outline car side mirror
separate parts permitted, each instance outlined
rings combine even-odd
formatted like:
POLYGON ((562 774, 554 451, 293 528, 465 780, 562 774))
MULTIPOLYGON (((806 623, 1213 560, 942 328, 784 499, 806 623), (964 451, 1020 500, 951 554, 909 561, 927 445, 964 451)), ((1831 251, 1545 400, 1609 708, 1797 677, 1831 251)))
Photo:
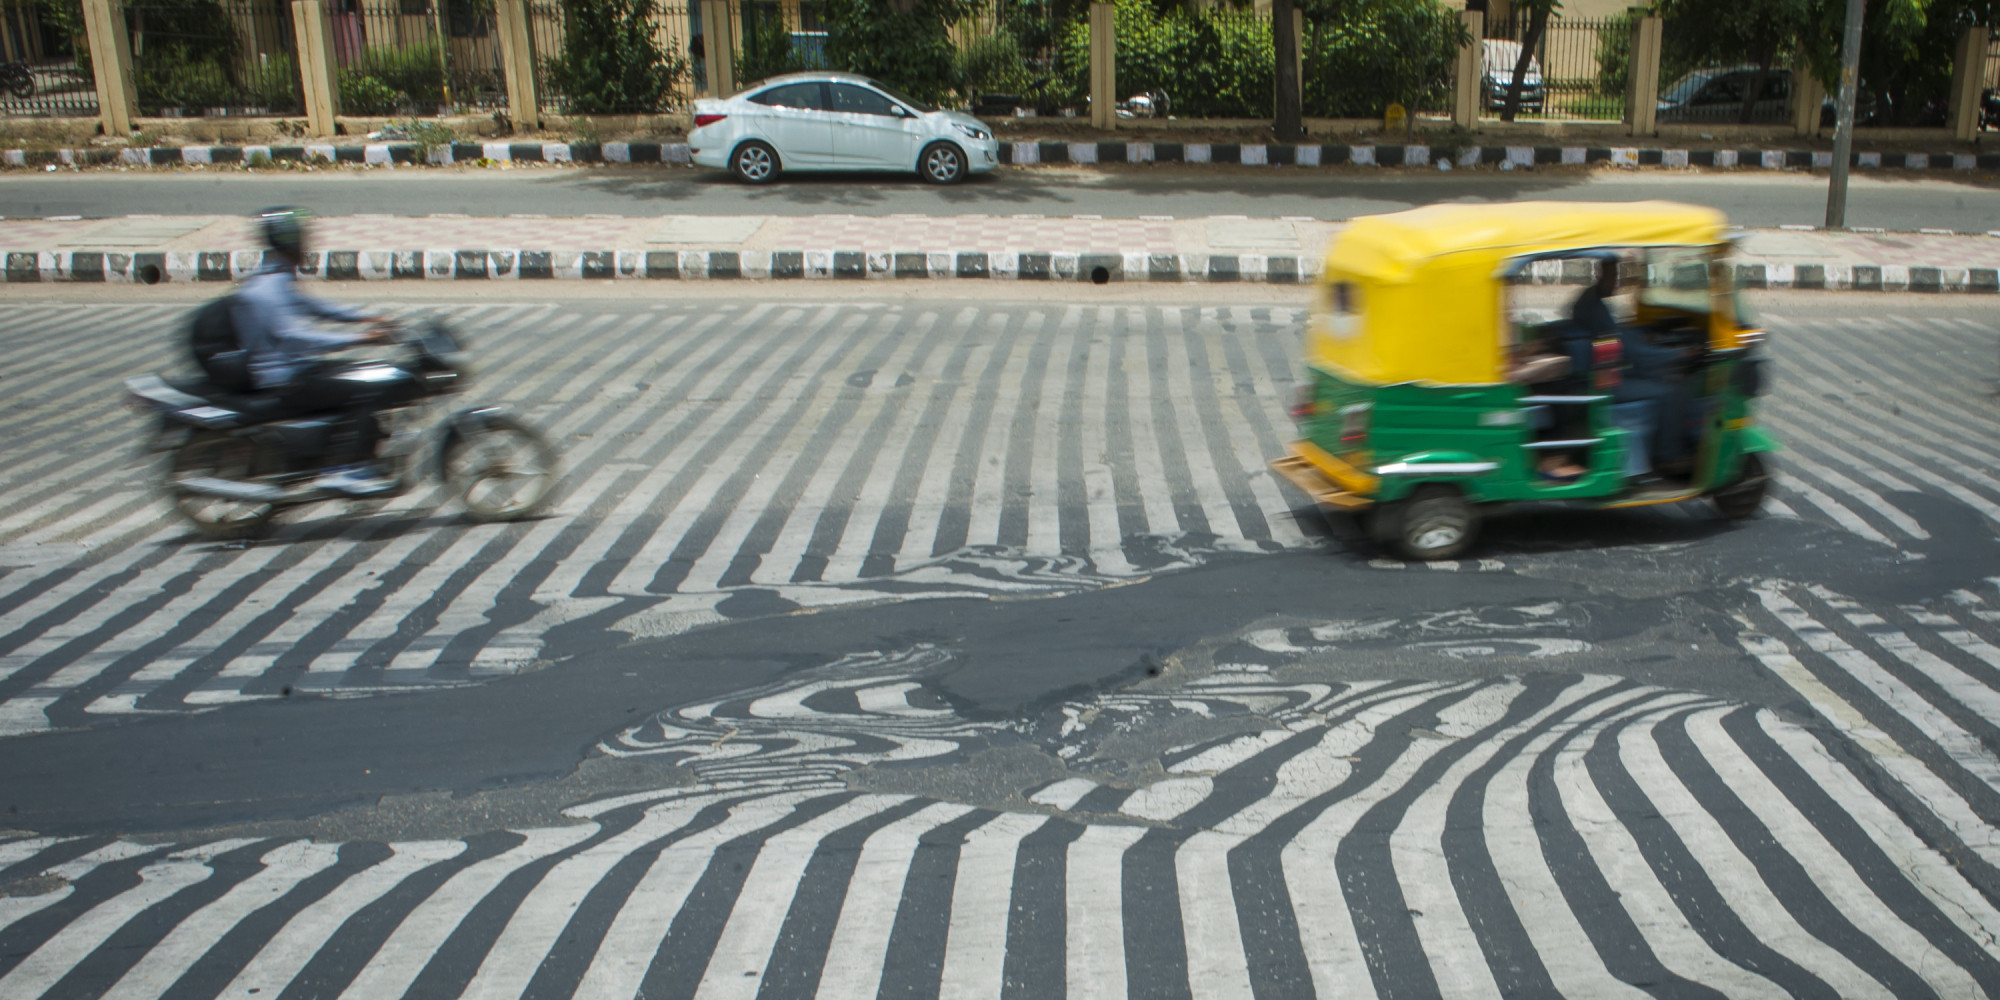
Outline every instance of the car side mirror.
POLYGON ((907 119, 915 117, 909 110, 900 105, 892 105, 892 110, 893 116, 902 119, 907 119))

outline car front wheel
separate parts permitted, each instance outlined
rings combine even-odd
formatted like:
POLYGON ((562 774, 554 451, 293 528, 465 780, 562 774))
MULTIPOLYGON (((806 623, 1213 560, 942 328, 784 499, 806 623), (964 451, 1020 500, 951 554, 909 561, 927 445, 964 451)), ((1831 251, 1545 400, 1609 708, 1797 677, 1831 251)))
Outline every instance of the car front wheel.
POLYGON ((966 156, 959 147, 949 142, 937 142, 925 147, 919 159, 919 174, 927 182, 943 185, 956 183, 963 179, 966 172, 966 156))
POLYGON ((775 179, 781 169, 776 151, 765 143, 753 140, 743 143, 737 147, 730 159, 730 169, 740 180, 750 184, 765 184, 775 179))

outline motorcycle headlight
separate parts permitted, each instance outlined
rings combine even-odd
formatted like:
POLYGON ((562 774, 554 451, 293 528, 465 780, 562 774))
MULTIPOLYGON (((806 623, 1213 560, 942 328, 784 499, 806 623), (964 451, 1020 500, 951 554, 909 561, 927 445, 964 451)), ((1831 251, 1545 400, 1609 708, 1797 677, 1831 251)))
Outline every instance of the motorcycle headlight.
POLYGON ((984 129, 953 121, 954 128, 971 139, 983 141, 991 138, 991 133, 984 129))

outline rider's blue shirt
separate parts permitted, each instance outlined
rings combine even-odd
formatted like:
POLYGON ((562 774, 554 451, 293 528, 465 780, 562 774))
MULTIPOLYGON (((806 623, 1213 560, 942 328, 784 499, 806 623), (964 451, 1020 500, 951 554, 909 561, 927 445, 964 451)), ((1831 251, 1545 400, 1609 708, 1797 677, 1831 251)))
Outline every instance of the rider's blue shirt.
POLYGON ((299 290, 291 267, 280 263, 271 263, 244 281, 235 294, 232 317, 240 343, 248 353, 252 381, 258 389, 278 389, 291 382, 304 367, 329 352, 351 346, 358 338, 346 333, 317 329, 313 320, 356 322, 367 318, 366 312, 306 295, 299 290))

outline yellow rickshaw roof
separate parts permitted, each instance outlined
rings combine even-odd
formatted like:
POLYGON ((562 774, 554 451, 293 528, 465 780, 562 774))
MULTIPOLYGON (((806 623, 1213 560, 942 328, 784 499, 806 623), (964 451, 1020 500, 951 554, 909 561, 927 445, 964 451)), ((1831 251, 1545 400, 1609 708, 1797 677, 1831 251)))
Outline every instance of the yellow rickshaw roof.
POLYGON ((1714 245, 1726 239, 1726 216, 1710 208, 1662 201, 1614 203, 1564 202, 1519 202, 1489 205, 1441 204, 1395 213, 1357 218, 1333 240, 1324 269, 1329 278, 1336 274, 1378 282, 1407 282, 1424 269, 1427 261, 1448 255, 1471 253, 1491 257, 1495 263, 1517 256, 1596 247, 1687 246, 1714 245))

